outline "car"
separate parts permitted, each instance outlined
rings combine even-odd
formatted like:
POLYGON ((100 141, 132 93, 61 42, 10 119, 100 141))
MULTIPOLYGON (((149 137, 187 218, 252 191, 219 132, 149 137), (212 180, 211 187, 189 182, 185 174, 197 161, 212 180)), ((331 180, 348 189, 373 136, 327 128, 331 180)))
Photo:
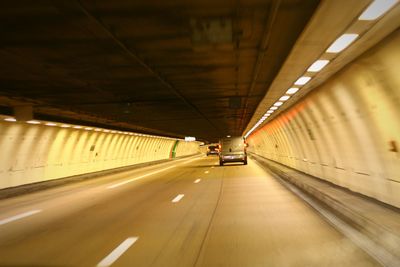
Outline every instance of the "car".
POLYGON ((218 145, 209 145, 207 149, 207 156, 212 155, 218 155, 219 151, 219 149, 218 145))
POLYGON ((223 138, 220 140, 220 144, 219 163, 221 167, 225 164, 223 163, 234 162, 243 162, 244 165, 247 165, 247 156, 246 147, 247 145, 244 138, 240 136, 236 136, 238 137, 229 137, 223 138))

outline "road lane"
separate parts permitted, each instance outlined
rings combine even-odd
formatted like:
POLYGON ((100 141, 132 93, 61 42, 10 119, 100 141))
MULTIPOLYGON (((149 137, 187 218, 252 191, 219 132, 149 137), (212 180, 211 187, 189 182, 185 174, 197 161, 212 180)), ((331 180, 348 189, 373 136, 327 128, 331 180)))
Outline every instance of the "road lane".
MULTIPOLYGON (((112 266, 294 266, 377 266, 376 262, 331 226, 312 209, 275 180, 254 162, 250 160, 247 166, 235 164, 218 167, 218 157, 209 157, 195 160, 155 174, 146 178, 130 182, 110 190, 106 187, 134 178, 122 176, 75 184, 0 201, 0 219, 13 211, 42 209, 41 213, 0 226, 0 266, 19 265, 96 266, 130 237, 140 237, 140 241, 128 247, 113 261, 112 266), (181 195, 178 203, 170 202, 181 195)), ((154 172, 167 166, 147 169, 147 172, 154 172)), ((139 171, 135 176, 147 174, 139 171)))

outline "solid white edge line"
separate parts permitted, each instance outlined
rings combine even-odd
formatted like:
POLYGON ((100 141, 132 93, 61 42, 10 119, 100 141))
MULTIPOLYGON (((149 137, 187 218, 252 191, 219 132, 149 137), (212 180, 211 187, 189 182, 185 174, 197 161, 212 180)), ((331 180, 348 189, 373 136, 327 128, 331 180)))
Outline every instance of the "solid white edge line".
MULTIPOLYGON (((112 189, 126 184, 149 176, 155 174, 159 173, 172 168, 176 167, 178 165, 172 165, 174 166, 167 167, 160 170, 154 171, 137 177, 126 180, 125 181, 114 184, 107 187, 107 189, 112 189)), ((193 161, 198 159, 199 158, 195 158, 187 161, 181 164, 185 164, 193 161)))
POLYGON ((116 248, 101 261, 97 264, 97 267, 106 267, 110 266, 131 246, 138 240, 138 237, 129 237, 124 241, 116 248))
POLYGON ((171 202, 176 203, 180 201, 184 196, 184 194, 180 194, 176 196, 171 202))
POLYGON ((2 220, 0 220, 0 225, 3 225, 20 219, 33 215, 42 211, 43 210, 33 210, 31 211, 30 211, 13 216, 2 220))
POLYGON ((119 183, 117 183, 107 187, 108 189, 112 189, 126 184, 132 182, 149 176, 155 174, 159 173, 172 168, 176 166, 169 166, 171 167, 164 168, 160 170, 155 171, 148 173, 145 174, 134 178, 129 179, 119 183))
POLYGON ((197 179, 193 182, 195 183, 199 183, 201 180, 202 179, 197 179))

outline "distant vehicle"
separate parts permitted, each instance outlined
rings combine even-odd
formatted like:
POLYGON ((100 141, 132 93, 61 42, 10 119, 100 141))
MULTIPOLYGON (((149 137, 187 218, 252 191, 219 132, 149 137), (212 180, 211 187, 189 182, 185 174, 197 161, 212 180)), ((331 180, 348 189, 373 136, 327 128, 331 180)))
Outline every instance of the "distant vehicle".
POLYGON ((219 151, 219 147, 216 145, 210 145, 209 147, 208 145, 207 152, 207 156, 212 155, 218 155, 219 151))
POLYGON ((243 162, 244 165, 247 165, 247 161, 246 144, 243 137, 229 137, 225 138, 220 139, 220 145, 219 162, 222 167, 224 163, 231 162, 243 162))

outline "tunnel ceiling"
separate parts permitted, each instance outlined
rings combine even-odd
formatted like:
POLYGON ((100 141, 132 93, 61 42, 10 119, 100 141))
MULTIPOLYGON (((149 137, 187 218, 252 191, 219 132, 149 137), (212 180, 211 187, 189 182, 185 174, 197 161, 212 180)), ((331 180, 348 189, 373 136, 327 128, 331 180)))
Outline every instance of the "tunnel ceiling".
POLYGON ((0 105, 9 108, 14 105, 32 104, 36 116, 53 116, 60 120, 73 119, 89 123, 94 122, 153 133, 181 136, 190 135, 202 140, 215 141, 221 136, 242 134, 257 106, 267 91, 300 34, 317 7, 319 0, 284 0, 280 1, 264 0, 231 1, 205 0, 191 1, 183 0, 161 1, 10 1, 3 3, 0 12, 0 32, 2 40, 0 46, 0 105))

